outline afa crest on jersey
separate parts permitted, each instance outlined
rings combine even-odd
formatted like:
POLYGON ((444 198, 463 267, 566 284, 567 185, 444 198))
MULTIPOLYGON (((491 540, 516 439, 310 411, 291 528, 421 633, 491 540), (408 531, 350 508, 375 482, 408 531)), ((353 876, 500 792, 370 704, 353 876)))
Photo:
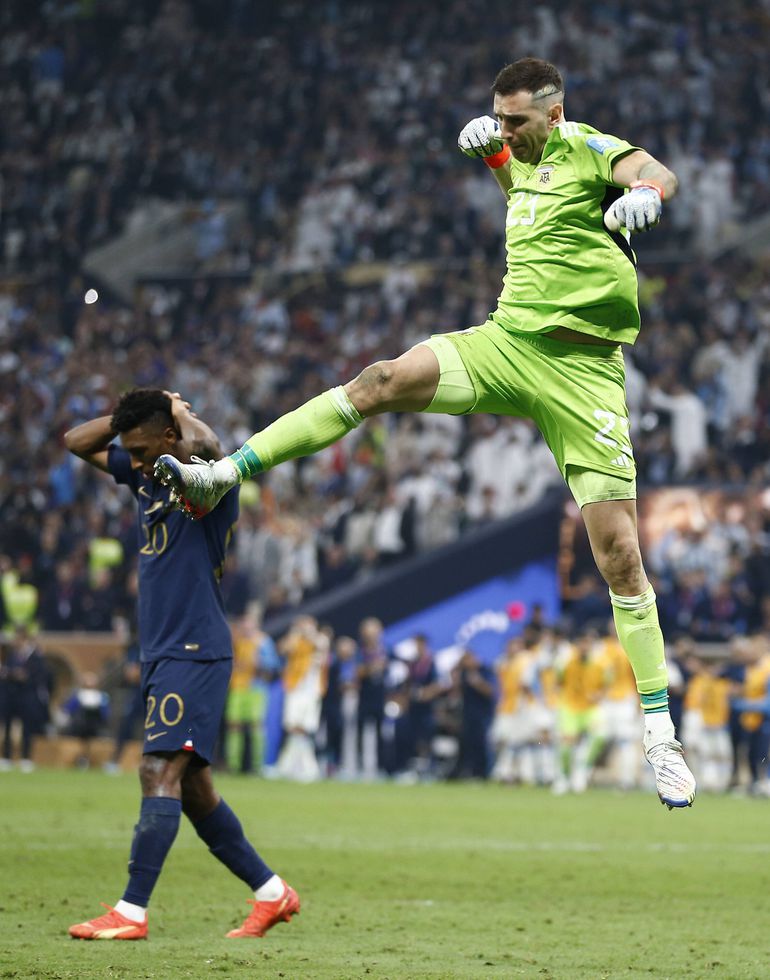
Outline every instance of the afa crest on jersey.
POLYGON ((538 185, 542 187, 546 187, 550 185, 553 172, 555 171, 555 166, 551 165, 548 165, 537 168, 538 180, 538 185))

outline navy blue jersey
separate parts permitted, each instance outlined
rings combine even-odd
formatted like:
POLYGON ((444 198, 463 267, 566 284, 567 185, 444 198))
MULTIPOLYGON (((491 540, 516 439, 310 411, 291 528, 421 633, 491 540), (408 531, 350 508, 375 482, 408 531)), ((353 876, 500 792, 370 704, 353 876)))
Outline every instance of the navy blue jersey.
POLYGON ((138 627, 142 662, 164 659, 212 660, 232 657, 231 633, 225 617, 219 581, 227 550, 238 515, 239 487, 231 490, 211 513, 199 521, 192 522, 169 504, 169 488, 143 475, 140 469, 132 469, 128 452, 113 444, 108 452, 108 468, 118 484, 125 484, 131 489, 138 502, 138 627))

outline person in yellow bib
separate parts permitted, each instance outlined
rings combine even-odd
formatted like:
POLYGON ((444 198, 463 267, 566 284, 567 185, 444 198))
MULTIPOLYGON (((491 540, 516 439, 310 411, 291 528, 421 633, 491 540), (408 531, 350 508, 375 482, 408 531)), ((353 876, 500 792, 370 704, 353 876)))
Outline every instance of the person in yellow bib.
POLYGON ((256 604, 250 604, 243 616, 232 625, 233 649, 233 666, 225 714, 227 730, 226 751, 228 769, 233 772, 249 773, 262 771, 264 753, 263 726, 267 699, 266 682, 275 676, 278 655, 271 637, 261 630, 259 612, 256 604))
POLYGON ((609 634, 597 642, 597 655, 606 667, 608 685, 601 706, 603 722, 603 733, 612 752, 612 757, 609 763, 614 771, 615 784, 622 790, 630 790, 637 784, 638 772, 636 745, 642 729, 642 719, 637 695, 635 679, 629 662, 619 642, 612 621, 609 634))
POLYGON ((493 114, 472 119, 458 135, 459 150, 487 166, 506 198, 505 241, 508 266, 497 305, 483 324, 426 338, 397 358, 375 362, 346 384, 331 388, 256 433, 235 453, 217 460, 183 463, 170 455, 158 459, 157 476, 172 488, 178 506, 194 520, 206 516, 232 487, 283 462, 314 453, 342 438, 368 418, 385 412, 484 413, 529 418, 538 426, 581 510, 599 570, 606 581, 620 642, 633 667, 645 717, 644 750, 655 773, 658 796, 671 808, 692 805, 696 784, 685 762, 668 709, 667 670, 655 594, 644 569, 637 534, 635 473, 621 344, 634 344, 640 325, 636 261, 629 235, 653 228, 660 220, 664 202, 677 192, 678 178, 644 149, 565 116, 565 86, 557 67, 537 58, 525 58, 503 67, 493 81, 493 114))
POLYGON ((560 751, 560 771, 553 785, 553 791, 557 796, 569 791, 584 792, 589 784, 593 767, 604 745, 600 704, 606 692, 610 679, 606 664, 597 653, 597 633, 586 628, 556 665, 559 688, 559 705, 557 717, 557 726, 560 751))
POLYGON ((693 763, 704 789, 719 792, 725 792, 730 782, 732 752, 729 731, 731 700, 733 682, 723 675, 722 666, 718 662, 699 659, 697 669, 689 679, 684 704, 684 714, 686 721, 686 731, 690 734, 687 741, 688 749, 695 747, 693 763))
POLYGON ((534 655, 533 668, 534 679, 532 686, 535 698, 533 707, 534 751, 535 780, 538 784, 552 786, 557 776, 556 739, 557 717, 559 701, 559 685, 556 666, 571 646, 560 627, 543 627, 533 650, 534 655))
POLYGON ((283 724, 285 739, 276 767, 277 775, 305 783, 321 779, 321 770, 316 756, 315 739, 320 725, 322 701, 326 689, 329 651, 329 638, 319 627, 317 621, 311 616, 303 615, 297 617, 286 636, 279 642, 279 649, 286 662, 283 678, 284 691, 283 724))
POLYGON ((748 743, 748 760, 751 777, 751 793, 764 794, 768 792, 768 752, 770 748, 770 643, 765 635, 759 634, 753 637, 744 655, 746 666, 742 697, 735 702, 735 708, 741 711, 740 722, 748 743))
POLYGON ((491 773, 491 779, 505 783, 511 783, 524 779, 525 774, 522 770, 522 755, 532 739, 531 715, 533 666, 533 657, 525 648, 524 640, 520 637, 508 639, 502 655, 495 665, 498 691, 498 698, 490 735, 495 754, 495 760, 491 773))

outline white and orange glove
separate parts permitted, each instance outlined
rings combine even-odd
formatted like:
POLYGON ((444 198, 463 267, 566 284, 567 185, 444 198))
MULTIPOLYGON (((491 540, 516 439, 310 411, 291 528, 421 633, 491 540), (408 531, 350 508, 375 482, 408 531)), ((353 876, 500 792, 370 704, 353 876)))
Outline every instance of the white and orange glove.
POLYGON ((510 149, 500 135, 500 127, 496 120, 488 116, 483 116, 471 120, 462 130, 458 138, 458 147, 465 154, 470 157, 482 158, 491 169, 497 169, 507 162, 511 155, 510 149))
POLYGON ((663 186, 658 182, 651 180, 638 180, 630 183, 630 190, 612 204, 604 214, 604 225, 610 232, 616 232, 622 227, 631 232, 639 232, 649 230, 659 222, 662 212, 662 204, 665 194, 663 186))

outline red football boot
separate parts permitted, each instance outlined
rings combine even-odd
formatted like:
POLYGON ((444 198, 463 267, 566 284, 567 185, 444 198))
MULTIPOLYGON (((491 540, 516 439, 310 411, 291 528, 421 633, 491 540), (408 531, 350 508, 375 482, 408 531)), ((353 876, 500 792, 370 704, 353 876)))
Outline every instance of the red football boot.
POLYGON ((93 940, 142 940, 148 938, 148 926, 146 918, 143 923, 138 923, 124 916, 113 908, 103 903, 99 903, 109 910, 106 914, 86 922, 73 925, 68 930, 71 937, 78 939, 93 940))
POLYGON ((234 929, 227 933, 227 938, 254 937, 263 937, 268 930, 281 921, 289 922, 292 916, 300 913, 300 901, 296 891, 283 881, 284 893, 279 899, 272 901, 266 901, 250 900, 253 908, 240 928, 234 929))

